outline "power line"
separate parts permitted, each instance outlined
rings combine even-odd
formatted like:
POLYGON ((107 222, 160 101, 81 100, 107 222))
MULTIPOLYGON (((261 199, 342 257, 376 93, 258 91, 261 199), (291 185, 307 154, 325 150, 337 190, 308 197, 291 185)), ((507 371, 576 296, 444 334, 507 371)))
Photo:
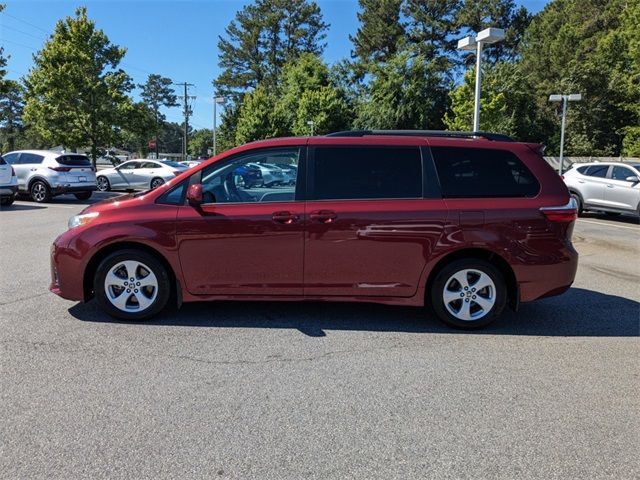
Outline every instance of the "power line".
POLYGON ((22 34, 40 40, 45 40, 48 38, 41 36, 35 35, 16 28, 9 25, 3 25, 3 29, 5 28, 22 34))
POLYGON ((4 15, 30 26, 47 34, 49 34, 50 33, 46 30, 42 28, 27 21, 14 16, 6 12, 2 12, 2 15, 4 15))
POLYGON ((0 41, 23 47, 28 49, 30 50, 37 51, 38 49, 39 48, 27 45, 2 38, 0 38, 0 41))

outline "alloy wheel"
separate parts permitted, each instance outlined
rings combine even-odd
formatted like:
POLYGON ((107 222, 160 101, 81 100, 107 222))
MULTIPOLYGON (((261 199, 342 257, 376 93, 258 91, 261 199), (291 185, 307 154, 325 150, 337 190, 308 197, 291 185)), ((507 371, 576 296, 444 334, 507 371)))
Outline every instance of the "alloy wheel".
POLYGON ((104 290, 107 298, 112 305, 122 312, 140 312, 150 307, 154 302, 158 294, 159 284, 158 280, 153 272, 148 266, 141 262, 133 260, 128 260, 116 264, 110 269, 105 278, 104 285, 104 290))
POLYGON ((99 176, 97 180, 97 186, 100 191, 107 191, 109 188, 109 183, 108 179, 102 176, 99 176))
POLYGON ((488 314, 494 306, 496 302, 496 288, 494 283, 490 276, 481 270, 473 269, 464 269, 455 273, 446 281, 442 296, 445 307, 449 313, 459 320, 468 321, 478 320, 488 314))

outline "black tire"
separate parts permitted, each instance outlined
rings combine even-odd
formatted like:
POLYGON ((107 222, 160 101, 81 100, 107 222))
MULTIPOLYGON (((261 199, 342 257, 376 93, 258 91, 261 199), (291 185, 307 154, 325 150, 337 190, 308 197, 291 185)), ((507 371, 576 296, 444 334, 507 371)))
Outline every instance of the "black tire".
POLYGON ((0 206, 11 206, 14 202, 16 197, 14 194, 13 196, 7 197, 0 199, 0 206))
POLYGON ((87 200, 90 198, 91 198, 93 192, 92 191, 88 191, 86 192, 82 192, 74 193, 74 196, 79 200, 87 200))
MULTIPOLYGON (((502 274, 492 263, 479 259, 470 258, 453 261, 438 272, 431 284, 430 294, 430 306, 441 321, 450 326, 461 329, 475 329, 483 327, 491 323, 502 313, 507 301, 507 292, 506 283, 502 274), (462 320, 451 313, 445 305, 443 297, 447 283, 455 273, 467 269, 481 272, 489 276, 495 287, 495 300, 488 312, 476 319, 462 320)), ((474 303, 471 299, 470 306, 474 303)))
MULTIPOLYGON (((171 291, 171 281, 166 268, 156 257, 144 251, 133 249, 124 249, 108 255, 99 265, 94 276, 94 289, 96 301, 103 310, 112 317, 123 320, 132 321, 146 320, 154 316, 164 309, 170 297, 171 291), (158 281, 157 293, 153 302, 146 309, 139 311, 124 311, 114 306, 108 298, 105 289, 105 280, 108 273, 114 266, 128 260, 133 260, 142 263, 152 271, 158 281)), ((122 295, 127 294, 123 291, 122 295)))
POLYGON ((29 190, 31 199, 38 203, 45 203, 50 201, 52 197, 50 188, 44 181, 40 180, 35 180, 31 185, 29 190))
POLYGON ((577 207, 577 216, 581 216, 583 212, 583 202, 581 197, 578 193, 572 192, 570 192, 571 197, 575 200, 577 207))
POLYGON ((156 177, 152 179, 150 183, 150 189, 152 190, 157 188, 165 183, 165 182, 162 178, 158 177, 156 177))
POLYGON ((107 177, 101 175, 99 176, 98 176, 96 180, 97 183, 97 187, 99 191, 110 191, 111 189, 110 183, 107 177))

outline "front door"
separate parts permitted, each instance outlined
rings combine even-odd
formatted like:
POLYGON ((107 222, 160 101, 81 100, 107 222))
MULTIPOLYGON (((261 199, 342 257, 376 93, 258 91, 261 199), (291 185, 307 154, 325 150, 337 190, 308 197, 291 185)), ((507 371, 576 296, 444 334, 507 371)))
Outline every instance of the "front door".
POLYGON ((230 159, 217 162, 194 175, 200 175, 205 203, 199 207, 183 206, 179 208, 177 227, 179 254, 187 290, 192 294, 217 295, 303 295, 303 247, 304 203, 296 192, 296 184, 269 188, 251 186, 245 188, 243 177, 239 173, 247 163, 271 163, 274 159, 285 160, 297 166, 304 148, 296 147, 262 149, 238 155, 230 159))
POLYGON ((637 181, 628 181, 627 178, 633 177, 638 178, 636 173, 626 166, 615 165, 612 166, 610 178, 605 189, 605 200, 608 206, 621 209, 630 210, 636 210, 640 201, 640 183, 637 181))
POLYGON ((421 152, 417 146, 391 146, 320 146, 310 149, 310 188, 307 206, 307 229, 305 247, 305 296, 379 296, 410 297, 416 293, 424 266, 442 234, 447 217, 446 203, 441 198, 423 199, 423 180, 421 152))

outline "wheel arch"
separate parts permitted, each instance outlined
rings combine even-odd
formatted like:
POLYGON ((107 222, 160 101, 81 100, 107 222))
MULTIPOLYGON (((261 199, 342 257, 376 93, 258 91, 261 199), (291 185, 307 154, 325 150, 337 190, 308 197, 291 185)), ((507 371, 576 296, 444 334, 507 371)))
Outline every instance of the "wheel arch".
POLYGON ((429 273, 427 278, 425 292, 425 303, 428 304, 428 296, 436 276, 446 265, 454 261, 464 259, 479 259, 489 262, 501 272, 507 285, 508 304, 512 309, 517 310, 519 306, 519 286, 514 271, 506 259, 500 255, 487 249, 479 248, 465 248, 448 253, 438 260, 429 273))
POLYGON ((85 267, 83 277, 83 294, 85 302, 94 297, 93 284, 93 279, 100 263, 109 255, 120 250, 129 249, 139 250, 151 255, 161 262, 168 272, 171 284, 171 294, 168 301, 179 307, 182 302, 182 296, 180 283, 172 266, 166 258, 156 249, 144 243, 133 241, 123 241, 105 245, 94 253, 85 267))
POLYGON ((51 186, 49 182, 44 176, 39 175, 35 175, 31 177, 30 177, 27 183, 27 191, 30 192, 32 187, 33 183, 37 181, 41 181, 45 183, 49 190, 52 190, 51 186))

